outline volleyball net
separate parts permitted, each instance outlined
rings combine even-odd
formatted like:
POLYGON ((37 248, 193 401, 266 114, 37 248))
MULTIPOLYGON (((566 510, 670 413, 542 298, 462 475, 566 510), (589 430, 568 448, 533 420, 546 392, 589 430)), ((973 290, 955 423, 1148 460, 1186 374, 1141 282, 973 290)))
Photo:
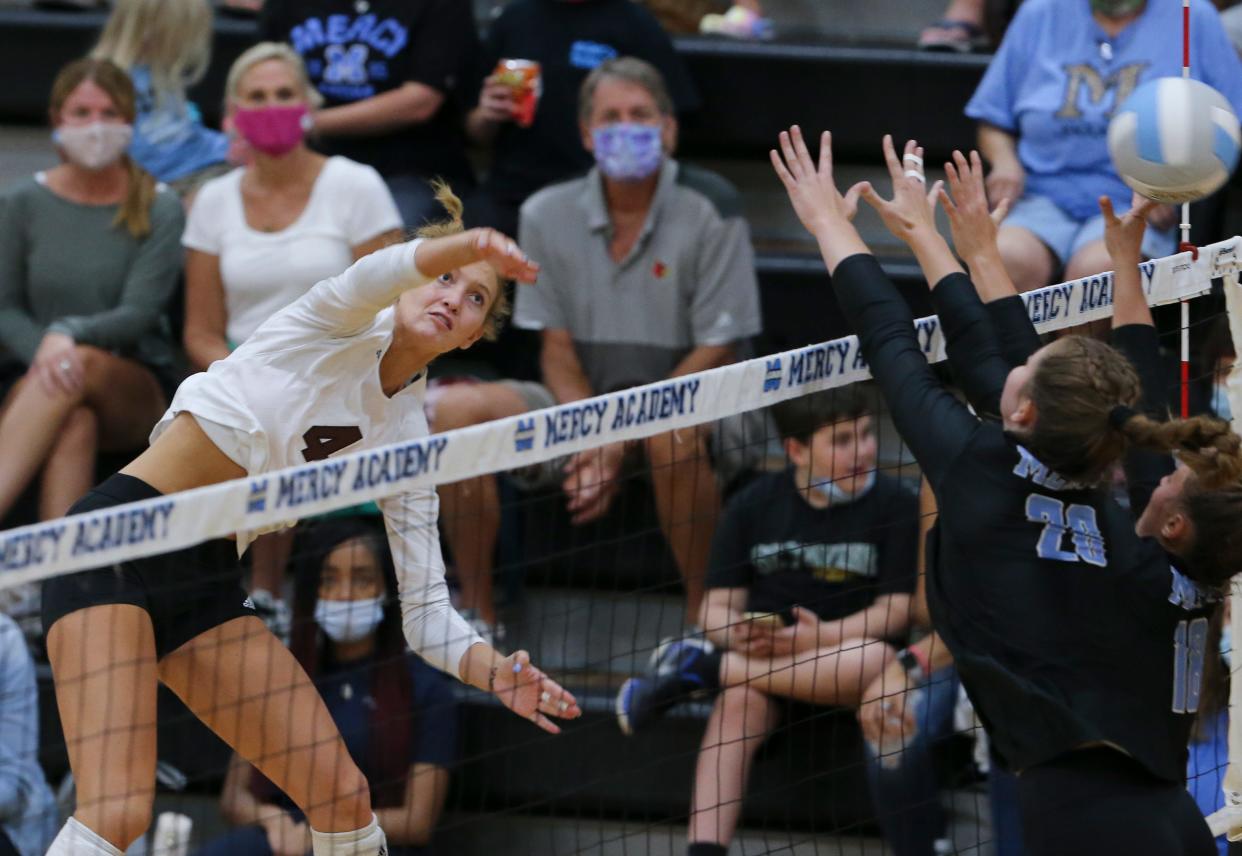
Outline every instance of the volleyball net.
MULTIPOLYGON (((919 473, 874 394, 855 395, 869 377, 856 337, 850 336, 494 421, 163 497, 0 532, 0 592, 145 557, 170 555, 189 589, 205 576, 250 586, 251 574, 232 549, 203 543, 301 520, 295 536, 272 549, 293 624, 281 624, 369 783, 386 822, 390 845, 415 844, 434 826, 453 852, 674 852, 736 825, 748 851, 866 852, 882 836, 933 836, 945 852, 988 852, 987 756, 950 671, 937 671, 917 693, 885 692, 884 705, 909 702, 930 742, 864 745, 854 712, 884 665, 883 638, 898 647, 921 634, 905 613, 916 594, 919 473), (502 650, 521 650, 580 699, 585 714, 557 737, 543 733, 478 690, 440 684, 390 649, 382 658, 365 642, 392 630, 387 616, 360 646, 349 628, 367 622, 364 607, 339 607, 393 594, 351 588, 363 546, 385 551, 381 518, 366 505, 404 495, 424 496, 389 519, 395 564, 437 565, 440 558, 419 548, 438 527, 452 585, 469 569, 476 579, 457 597, 467 607, 484 597, 502 650), (752 597, 727 604, 747 631, 708 626, 708 637, 743 652, 715 669, 727 692, 681 694, 626 738, 617 718, 640 719, 622 687, 628 677, 652 682, 672 668, 699 679, 689 662, 702 650, 701 613, 688 614, 684 581, 702 579, 712 589, 750 589, 752 597), (832 629, 811 645, 761 641, 772 628, 814 626, 794 605, 818 614, 832 629), (902 492, 880 509, 845 502, 873 482, 902 492), (603 490, 579 464, 609 449, 619 456, 603 490), (834 425, 828 441, 798 440, 798 426, 834 425), (825 460, 847 439, 865 466, 825 460), (802 505, 783 505, 780 484, 802 505), (873 452, 859 438, 875 432, 873 452)), ((134 753, 157 731, 161 789, 155 806, 193 817, 193 846, 229 832, 222 816, 245 823, 253 803, 290 806, 280 789, 231 755, 197 720, 206 717, 217 733, 237 738, 275 780, 319 781, 335 735, 290 747, 305 733, 306 702, 239 638, 227 638, 168 680, 178 694, 152 702, 160 722, 107 731, 107 715, 60 706, 60 716, 102 724, 103 744, 67 748, 81 759, 134 753), (230 688, 219 683, 218 662, 242 663, 250 678, 230 688), (223 782, 227 807, 214 807, 223 782)), ((1206 408, 1242 328, 1217 295, 1236 304, 1242 237, 1142 264, 1142 284, 1153 307, 1191 301, 1194 399, 1206 408)), ((1110 318, 1112 276, 1101 274, 1027 293, 1023 302, 1041 335, 1110 318)), ((45 667, 42 687, 43 761, 55 784, 68 763, 45 667)), ((81 639, 82 688, 106 670, 134 671, 109 651, 116 638, 101 633, 81 639)), ((942 326, 934 316, 916 320, 917 339, 931 363, 945 360, 942 326)), ((1176 312, 1157 313, 1163 347, 1175 365, 1183 331, 1176 312)), ((436 615, 409 616, 435 592, 407 591, 405 624, 425 629, 436 615)), ((148 843, 156 849, 186 838, 183 819, 172 817, 148 843)), ((1220 790, 1224 757, 1191 772, 1220 790)), ((1224 385, 1234 414, 1242 414, 1242 380, 1224 385)), ((434 663, 464 641, 456 637, 424 655, 434 663)), ((1178 401, 1176 371, 1170 371, 1170 403, 1178 401)), ((308 788, 321 801, 332 788, 308 788)))

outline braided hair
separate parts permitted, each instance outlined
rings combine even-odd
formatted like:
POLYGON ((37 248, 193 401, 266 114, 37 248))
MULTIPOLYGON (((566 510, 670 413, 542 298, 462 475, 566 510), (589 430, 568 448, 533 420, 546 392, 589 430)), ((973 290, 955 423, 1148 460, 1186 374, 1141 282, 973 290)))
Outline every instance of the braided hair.
POLYGON ((1070 336, 1058 340, 1045 348, 1025 391, 1037 409, 1035 423, 1022 442, 1040 461, 1065 478, 1088 485, 1098 483, 1125 452, 1127 440, 1110 422, 1110 413, 1117 405, 1134 406, 1141 398, 1141 382, 1132 365, 1122 354, 1103 342, 1082 336, 1070 336))

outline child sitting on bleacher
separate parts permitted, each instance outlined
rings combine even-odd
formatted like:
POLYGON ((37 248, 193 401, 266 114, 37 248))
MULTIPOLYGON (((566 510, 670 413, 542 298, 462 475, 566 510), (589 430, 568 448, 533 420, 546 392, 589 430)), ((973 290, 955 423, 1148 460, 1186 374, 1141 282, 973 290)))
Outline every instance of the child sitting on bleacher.
POLYGON ((616 698, 620 728, 631 735, 695 691, 719 689, 698 757, 688 839, 690 856, 723 856, 737 826, 746 779, 757 750, 781 723, 808 716, 807 706, 853 706, 895 653, 888 642, 906 634, 915 575, 917 500, 897 479, 876 471, 877 445, 870 405, 855 386, 803 396, 772 408, 791 465, 785 472, 762 475, 730 500, 715 531, 701 621, 708 638, 669 641, 656 650, 650 674, 627 681, 616 698))
MULTIPOLYGON (((394 574, 383 536, 368 518, 346 517, 319 521, 298 544, 291 649, 316 685, 350 753, 370 783, 377 820, 387 835, 389 856, 425 856, 447 794, 450 765, 455 761, 457 717, 451 680, 405 649, 394 574)), ((310 828, 288 798, 236 754, 225 778, 220 812, 239 828, 207 844, 196 856, 258 856, 311 852, 310 828)))

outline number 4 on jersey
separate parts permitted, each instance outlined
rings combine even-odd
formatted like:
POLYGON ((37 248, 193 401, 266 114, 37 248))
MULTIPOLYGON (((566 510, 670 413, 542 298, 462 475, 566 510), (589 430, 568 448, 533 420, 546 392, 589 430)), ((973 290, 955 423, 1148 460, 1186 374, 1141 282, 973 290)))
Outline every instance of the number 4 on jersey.
POLYGON ((1026 503, 1026 513, 1028 521, 1045 524, 1036 547, 1037 554, 1040 558, 1068 562, 1082 561, 1102 568, 1107 562, 1104 540, 1099 530, 1095 508, 1086 505, 1072 504, 1066 508, 1063 502, 1040 494, 1029 494, 1026 503), (1072 550, 1061 549, 1066 531, 1070 531, 1072 550))
POLYGON ((363 439, 362 433, 357 426, 312 426, 301 436, 306 445, 302 452, 304 459, 308 462, 324 460, 333 454, 363 439))

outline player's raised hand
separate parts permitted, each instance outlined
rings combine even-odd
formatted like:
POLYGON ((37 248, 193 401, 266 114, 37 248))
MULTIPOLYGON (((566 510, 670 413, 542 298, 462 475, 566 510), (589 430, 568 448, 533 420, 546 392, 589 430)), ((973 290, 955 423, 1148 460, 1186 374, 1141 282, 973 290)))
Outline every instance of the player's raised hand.
POLYGON ((928 232, 935 232, 935 202, 942 185, 939 181, 928 191, 924 174, 923 149, 914 139, 906 142, 902 158, 898 159, 891 135, 884 135, 882 146, 893 189, 893 198, 887 201, 868 183, 864 182, 860 189, 862 198, 876 210, 885 224, 894 235, 907 243, 928 232))
POLYGON ((488 262, 503 278, 529 283, 535 282, 539 271, 539 265, 527 257, 514 240, 495 230, 488 228, 475 229, 474 245, 480 260, 488 262))
POLYGON ((821 229, 830 229, 853 220, 857 210, 860 186, 851 187, 843 196, 837 188, 833 176, 831 133, 826 131, 821 136, 818 164, 812 159, 799 126, 795 125, 779 135, 779 153, 776 149, 770 150, 770 158, 777 175, 786 189, 799 220, 810 233, 818 235, 821 229))
POLYGON ((552 734, 560 734, 560 729, 549 717, 564 719, 573 719, 581 716, 582 712, 574 696, 531 664, 529 655, 525 650, 520 650, 497 662, 493 669, 489 687, 501 702, 512 711, 552 734))
POLYGON ((1008 213, 1009 201, 1003 198, 993 211, 989 211, 983 163, 977 151, 971 151, 969 158, 955 150, 951 162, 945 164, 947 189, 940 188, 938 199, 949 220, 955 248, 959 256, 969 261, 981 255, 998 253, 997 236, 1000 223, 1008 213))
POLYGON ((1142 244, 1148 216, 1159 204, 1136 193, 1132 196, 1131 209, 1119 217, 1116 215, 1110 197, 1104 196, 1099 197, 1099 206, 1103 216, 1105 227, 1105 245, 1115 268, 1139 263, 1142 256, 1142 244))

